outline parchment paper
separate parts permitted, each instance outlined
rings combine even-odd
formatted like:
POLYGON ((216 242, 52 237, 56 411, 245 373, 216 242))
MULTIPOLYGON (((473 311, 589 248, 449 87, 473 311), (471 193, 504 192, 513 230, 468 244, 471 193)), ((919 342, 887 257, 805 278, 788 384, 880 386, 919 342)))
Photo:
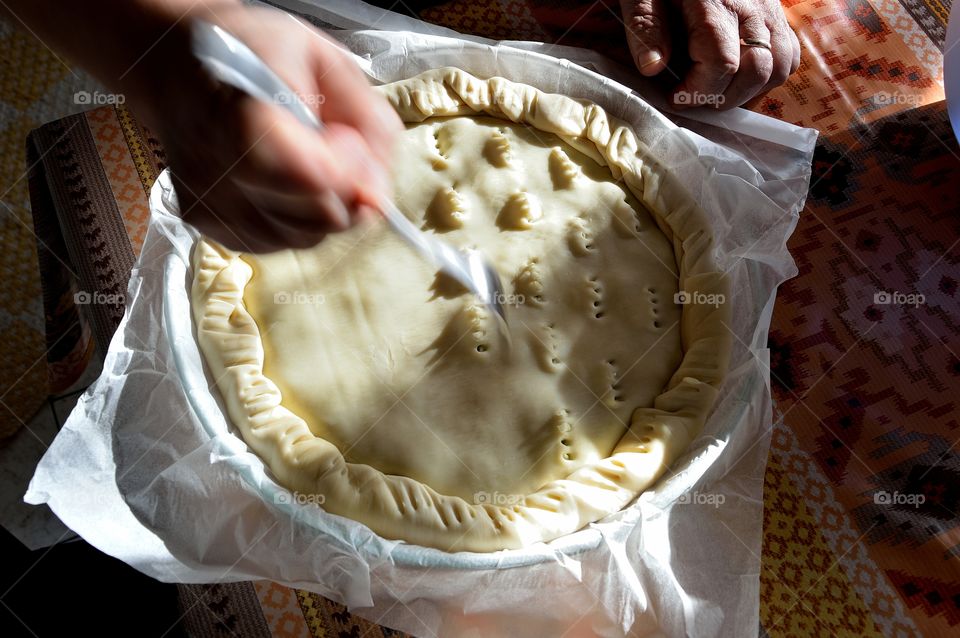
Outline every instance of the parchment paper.
POLYGON ((490 554, 451 554, 382 539, 361 525, 310 506, 283 506, 273 501, 279 489, 261 463, 231 431, 196 347, 188 308, 189 254, 197 235, 177 218, 175 196, 165 173, 151 193, 151 225, 128 287, 127 312, 107 354, 102 376, 89 388, 39 465, 24 500, 48 504, 64 522, 96 547, 165 582, 212 582, 266 578, 326 595, 372 621, 423 636, 752 635, 757 630, 762 487, 771 420, 766 338, 777 284, 796 273, 784 244, 796 222, 809 178, 813 133, 781 124, 759 126, 757 139, 734 133, 749 148, 757 148, 759 171, 737 152, 670 123, 625 87, 581 67, 538 52, 424 34, 363 31, 338 34, 372 76, 385 82, 450 62, 480 76, 500 75, 544 89, 593 100, 632 124, 658 157, 674 168, 714 221, 722 263, 732 276, 734 352, 729 376, 704 431, 663 480, 623 511, 551 544, 490 554), (770 140, 769 130, 776 130, 779 144, 770 140))

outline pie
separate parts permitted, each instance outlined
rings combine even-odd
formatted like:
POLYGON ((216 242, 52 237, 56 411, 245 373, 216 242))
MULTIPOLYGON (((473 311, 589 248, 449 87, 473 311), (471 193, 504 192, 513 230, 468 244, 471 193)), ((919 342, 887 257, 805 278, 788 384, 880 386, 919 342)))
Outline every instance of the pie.
POLYGON ((713 233, 702 210, 625 124, 609 116, 599 106, 500 78, 478 79, 456 68, 442 68, 379 88, 408 125, 398 148, 394 175, 397 207, 415 223, 456 246, 480 248, 503 278, 510 341, 505 339, 485 305, 414 252, 382 222, 330 236, 314 248, 257 255, 233 252, 203 237, 193 255, 192 305, 199 344, 234 425, 281 485, 388 538, 451 551, 496 551, 555 539, 619 511, 656 480, 701 430, 727 368, 730 348, 727 280, 716 263, 713 233), (680 293, 715 303, 685 303, 680 293))

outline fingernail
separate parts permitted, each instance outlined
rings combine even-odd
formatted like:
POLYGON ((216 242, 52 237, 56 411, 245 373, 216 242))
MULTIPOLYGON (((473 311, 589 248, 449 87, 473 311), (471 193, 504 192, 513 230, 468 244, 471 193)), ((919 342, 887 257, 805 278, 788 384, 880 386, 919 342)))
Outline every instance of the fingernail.
POLYGON ((658 63, 662 60, 662 55, 658 49, 650 49, 637 55, 637 66, 641 71, 658 63))

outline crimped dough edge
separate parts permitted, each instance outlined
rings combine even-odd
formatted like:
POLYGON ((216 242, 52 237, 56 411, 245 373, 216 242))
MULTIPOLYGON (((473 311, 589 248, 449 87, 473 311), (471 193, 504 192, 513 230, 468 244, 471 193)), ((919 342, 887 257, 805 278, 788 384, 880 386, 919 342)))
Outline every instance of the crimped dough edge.
MULTIPOLYGON (((681 324, 682 362, 652 406, 635 409, 629 427, 609 457, 584 466, 563 479, 551 481, 513 506, 472 504, 459 497, 440 494, 428 486, 407 477, 384 474, 372 466, 346 462, 336 446, 314 435, 304 420, 283 406, 279 388, 263 374, 264 354, 259 328, 243 304, 243 291, 253 272, 238 254, 202 237, 194 248, 192 302, 198 341, 231 419, 252 451, 263 459, 281 485, 303 494, 322 494, 324 510, 361 522, 382 536, 449 551, 487 552, 521 547, 561 537, 622 509, 658 478, 700 432, 726 372, 732 343, 728 329, 730 304, 690 304, 683 306, 681 324)), ((648 209, 673 244, 679 267, 681 290, 729 295, 728 281, 715 262, 713 236, 705 214, 664 167, 658 166, 631 129, 593 103, 549 93, 498 77, 481 80, 457 68, 440 68, 378 88, 407 123, 439 116, 487 114, 553 133, 611 170, 648 209)))

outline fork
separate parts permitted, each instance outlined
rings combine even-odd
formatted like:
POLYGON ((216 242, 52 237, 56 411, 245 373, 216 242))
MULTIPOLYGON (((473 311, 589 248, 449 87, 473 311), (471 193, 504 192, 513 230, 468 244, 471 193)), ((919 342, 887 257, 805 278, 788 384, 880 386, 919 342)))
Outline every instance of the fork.
MULTIPOLYGON (((304 125, 315 130, 323 130, 323 123, 314 112, 261 58, 242 42, 220 27, 198 19, 193 26, 192 37, 193 52, 205 68, 220 82, 234 87, 255 98, 286 108, 304 125)), ((474 294, 492 311, 502 335, 510 342, 505 309, 505 297, 499 275, 491 263, 478 249, 458 250, 449 244, 417 228, 387 197, 380 202, 381 211, 389 226, 419 253, 474 294)))

